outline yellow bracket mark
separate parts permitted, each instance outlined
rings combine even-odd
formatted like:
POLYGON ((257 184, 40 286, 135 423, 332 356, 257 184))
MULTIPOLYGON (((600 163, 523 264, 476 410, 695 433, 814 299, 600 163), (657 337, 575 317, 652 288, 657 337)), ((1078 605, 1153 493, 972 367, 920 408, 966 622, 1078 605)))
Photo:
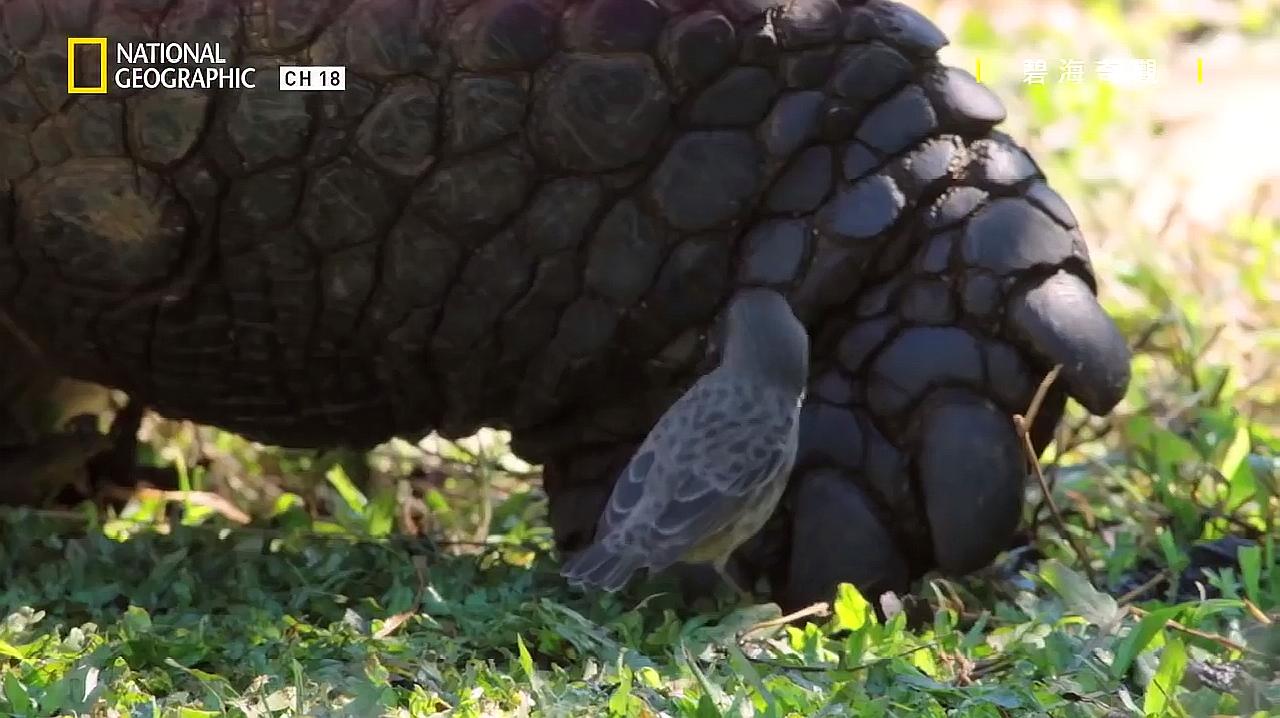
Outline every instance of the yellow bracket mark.
POLYGON ((1197 58, 1197 84, 1203 84, 1204 75, 1203 58, 1197 58))
POLYGON ((982 73, 981 58, 975 58, 975 71, 974 75, 976 80, 980 83, 982 80, 982 73))

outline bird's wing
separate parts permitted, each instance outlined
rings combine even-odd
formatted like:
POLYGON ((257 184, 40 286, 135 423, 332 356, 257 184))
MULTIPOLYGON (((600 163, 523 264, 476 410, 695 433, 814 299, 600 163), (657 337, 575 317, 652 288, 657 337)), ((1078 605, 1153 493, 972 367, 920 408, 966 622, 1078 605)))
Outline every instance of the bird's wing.
POLYGON ((690 390, 664 414, 617 481, 601 525, 612 541, 652 555, 650 565, 667 564, 738 517, 793 456, 794 402, 749 383, 720 380, 709 376, 690 390))

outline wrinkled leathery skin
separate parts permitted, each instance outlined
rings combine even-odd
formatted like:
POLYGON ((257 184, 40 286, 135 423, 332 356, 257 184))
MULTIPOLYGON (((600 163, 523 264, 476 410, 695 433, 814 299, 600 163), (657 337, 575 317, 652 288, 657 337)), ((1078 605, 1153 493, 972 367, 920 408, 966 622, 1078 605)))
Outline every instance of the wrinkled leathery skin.
POLYGON ((913 10, 887 1, 480 0, 0 0, 0 188, 0 301, 7 314, 69 373, 125 389, 162 413, 217 424, 263 441, 290 445, 371 444, 395 434, 466 434, 484 423, 511 427, 520 454, 545 464, 552 522, 563 549, 586 542, 615 474, 662 410, 704 369, 707 331, 734 285, 759 284, 783 288, 811 332, 814 362, 798 461, 782 510, 741 553, 740 572, 767 576, 788 605, 822 598, 842 579, 878 594, 935 567, 958 573, 980 567, 1008 542, 1017 521, 1025 470, 1011 421, 1053 363, 1066 365, 1034 431, 1043 447, 1069 394, 1097 413, 1118 402, 1129 380, 1127 347, 1098 303, 1085 246, 1070 210, 1020 147, 992 128, 1005 117, 1001 102, 966 73, 937 63, 943 34, 913 10), (257 66, 259 90, 119 93, 69 97, 64 92, 66 35, 223 42, 232 63, 257 66), (346 92, 279 93, 272 67, 279 63, 347 65, 346 92))

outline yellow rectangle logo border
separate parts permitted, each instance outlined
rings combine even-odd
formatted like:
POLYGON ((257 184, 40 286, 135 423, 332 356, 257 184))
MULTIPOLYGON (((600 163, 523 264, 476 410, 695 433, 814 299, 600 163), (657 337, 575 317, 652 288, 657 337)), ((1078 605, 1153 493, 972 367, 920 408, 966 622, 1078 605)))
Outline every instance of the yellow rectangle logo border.
POLYGON ((67 90, 69 94, 105 94, 107 90, 107 38, 103 37, 92 38, 80 37, 67 37, 67 90), (100 55, 100 77, 98 86, 76 87, 74 80, 75 48, 81 46, 98 46, 100 55))

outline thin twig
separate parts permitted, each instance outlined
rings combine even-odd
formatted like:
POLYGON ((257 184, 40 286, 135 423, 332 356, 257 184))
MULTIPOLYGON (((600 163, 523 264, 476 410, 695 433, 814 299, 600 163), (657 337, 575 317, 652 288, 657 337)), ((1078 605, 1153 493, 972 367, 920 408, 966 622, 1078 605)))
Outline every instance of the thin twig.
POLYGON ((1142 584, 1120 596, 1117 600, 1117 605, 1124 606, 1153 588, 1161 582, 1171 578, 1170 573, 1167 569, 1161 569, 1151 578, 1142 584))
POLYGON ((814 616, 825 617, 830 615, 830 605, 826 602, 818 602, 792 613, 774 619, 770 619, 753 625, 740 634, 738 640, 739 644, 743 643, 750 634, 784 625, 799 619, 814 616))
POLYGON ((1057 364, 1049 371, 1040 384, 1025 415, 1014 414, 1013 420, 1023 446, 1023 450, 1042 491, 1046 505, 1048 506, 1062 535, 1071 546, 1089 579, 1095 586, 1099 585, 1097 576, 1091 565, 1089 558, 1083 546, 1069 530, 1052 494, 1041 467, 1039 459, 1031 440, 1030 429, 1051 386, 1061 372, 1062 364, 1057 364))
MULTIPOLYGON (((1212 642, 1229 650, 1261 656, 1265 654, 1233 641, 1225 637, 1191 628, 1173 620, 1167 620, 1164 626, 1187 635, 1212 642)), ((1130 605, 1126 609, 1141 619, 1151 614, 1147 611, 1136 606, 1130 605)))
POLYGON ((1248 612, 1260 623, 1267 626, 1272 625, 1273 620, 1268 616, 1253 602, 1247 598, 1243 598, 1243 602, 1248 612))

